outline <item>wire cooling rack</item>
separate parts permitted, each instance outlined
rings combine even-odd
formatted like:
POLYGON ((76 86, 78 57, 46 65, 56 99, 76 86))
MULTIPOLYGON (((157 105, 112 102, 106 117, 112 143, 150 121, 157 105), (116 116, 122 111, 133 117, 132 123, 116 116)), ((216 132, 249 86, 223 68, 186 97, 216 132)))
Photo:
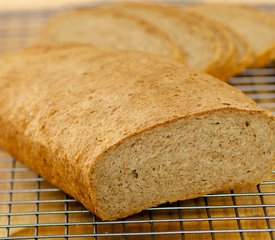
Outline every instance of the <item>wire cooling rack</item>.
MULTIPOLYGON (((266 176, 265 181, 258 185, 253 187, 204 196, 193 200, 181 201, 171 204, 167 204, 152 208, 130 217, 116 221, 106 222, 99 219, 87 210, 78 202, 59 190, 53 187, 45 180, 12 158, 6 153, 0 151, 0 239, 144 239, 241 239, 275 239, 275 171, 266 176)), ((56 12, 50 11, 43 11, 39 12, 0 13, 0 54, 11 52, 25 46, 37 32, 40 27, 48 17, 56 12)), ((275 113, 275 64, 271 63, 264 68, 248 69, 239 76, 231 78, 230 83, 244 92, 265 108, 275 113)))

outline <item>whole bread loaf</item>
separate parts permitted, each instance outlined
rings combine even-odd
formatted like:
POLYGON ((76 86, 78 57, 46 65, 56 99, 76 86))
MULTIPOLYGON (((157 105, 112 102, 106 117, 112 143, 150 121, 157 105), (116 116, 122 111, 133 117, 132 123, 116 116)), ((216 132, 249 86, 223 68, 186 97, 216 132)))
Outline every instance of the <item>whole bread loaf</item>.
POLYGON ((83 205, 101 218, 107 220, 121 218, 162 203, 191 198, 218 191, 230 189, 245 184, 259 182, 270 169, 274 153, 274 118, 270 113, 256 105, 251 99, 227 84, 207 75, 192 71, 179 64, 145 54, 114 51, 107 52, 92 47, 76 46, 39 47, 28 49, 0 60, 0 146, 52 183, 80 201, 83 205))

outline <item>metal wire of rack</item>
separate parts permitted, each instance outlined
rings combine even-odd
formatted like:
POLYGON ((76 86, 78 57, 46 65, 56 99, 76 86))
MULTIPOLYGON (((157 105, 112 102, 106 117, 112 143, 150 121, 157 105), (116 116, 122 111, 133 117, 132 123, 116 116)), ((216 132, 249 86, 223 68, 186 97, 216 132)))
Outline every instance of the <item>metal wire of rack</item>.
MULTIPOLYGON (((78 202, 59 190, 53 187, 45 180, 12 158, 6 153, 0 151, 0 239, 144 239, 260 239, 275 239, 275 171, 266 176, 266 180, 257 186, 204 196, 196 199, 161 205, 147 210, 133 216, 115 221, 102 221, 87 210, 78 202)), ((0 54, 11 52, 25 46, 37 32, 46 19, 56 12, 50 11, 42 11, 40 12, 0 13, 0 54)), ((244 92, 265 108, 270 109, 275 115, 275 64, 272 63, 264 68, 248 69, 238 76, 231 78, 230 83, 244 92)))

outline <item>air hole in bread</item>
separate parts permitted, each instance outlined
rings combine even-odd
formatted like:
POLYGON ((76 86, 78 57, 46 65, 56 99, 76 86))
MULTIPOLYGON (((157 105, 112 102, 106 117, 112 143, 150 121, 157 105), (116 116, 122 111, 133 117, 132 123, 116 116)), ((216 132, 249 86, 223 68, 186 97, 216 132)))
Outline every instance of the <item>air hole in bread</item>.
POLYGON ((138 178, 138 175, 137 170, 133 170, 132 173, 133 178, 138 178))

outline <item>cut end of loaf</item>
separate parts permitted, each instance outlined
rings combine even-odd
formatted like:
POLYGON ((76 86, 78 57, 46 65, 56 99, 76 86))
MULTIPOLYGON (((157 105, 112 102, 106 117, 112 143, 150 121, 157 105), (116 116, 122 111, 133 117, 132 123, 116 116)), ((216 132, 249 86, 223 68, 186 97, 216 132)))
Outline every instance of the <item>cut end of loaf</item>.
POLYGON ((161 203, 170 202, 192 198, 216 191, 232 189, 237 186, 258 182, 271 167, 274 148, 274 130, 274 124, 270 118, 264 114, 223 110, 214 114, 207 113, 182 119, 153 128, 126 139, 105 153, 96 164, 91 175, 91 182, 94 189, 96 202, 95 211, 100 218, 110 220, 125 217, 161 203), (261 144, 265 142, 270 144, 261 144))

